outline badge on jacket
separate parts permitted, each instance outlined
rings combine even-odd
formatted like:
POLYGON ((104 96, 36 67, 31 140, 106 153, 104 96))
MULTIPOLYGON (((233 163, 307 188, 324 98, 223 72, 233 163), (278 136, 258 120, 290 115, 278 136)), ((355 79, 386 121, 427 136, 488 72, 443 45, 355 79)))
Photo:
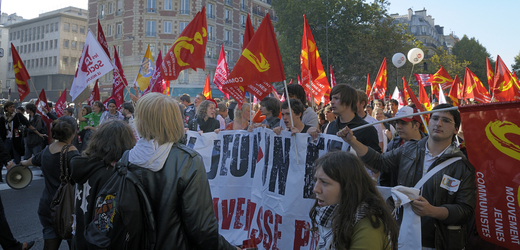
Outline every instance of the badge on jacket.
POLYGON ((445 174, 444 174, 441 182, 440 187, 445 189, 448 190, 450 195, 454 194, 453 193, 458 191, 460 184, 460 180, 458 180, 452 177, 445 174))

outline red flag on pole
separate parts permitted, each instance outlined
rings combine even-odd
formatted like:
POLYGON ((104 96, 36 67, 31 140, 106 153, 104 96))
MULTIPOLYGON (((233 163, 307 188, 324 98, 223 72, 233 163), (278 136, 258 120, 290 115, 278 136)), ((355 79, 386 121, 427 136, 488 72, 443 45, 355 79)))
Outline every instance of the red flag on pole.
MULTIPOLYGON (((284 70, 276 38, 269 14, 266 14, 260 26, 239 59, 224 86, 224 89, 234 86, 242 86, 251 93, 261 99, 271 93, 271 82, 279 82, 285 80, 284 70)), ((243 95, 242 98, 235 98, 240 107, 243 102, 243 95)))
POLYGON ((490 103, 491 101, 491 97, 488 92, 485 88, 482 83, 474 73, 467 67, 466 68, 464 80, 464 99, 473 99, 481 103, 490 103))
MULTIPOLYGON (((228 92, 223 90, 223 86, 225 82, 228 78, 230 73, 229 70, 227 62, 225 56, 225 51, 224 53, 223 45, 221 45, 221 48, 219 57, 213 81, 214 83, 220 91, 224 93, 225 97, 229 99, 229 94, 228 92)), ((235 96, 239 96, 243 95, 242 90, 238 87, 233 87, 229 90, 235 92, 235 96)))
POLYGON ((336 81, 333 71, 332 65, 330 65, 330 75, 331 79, 330 88, 334 88, 332 87, 336 86, 336 81))
POLYGON ((372 86, 374 94, 375 94, 380 98, 378 99, 384 100, 385 98, 385 93, 387 89, 387 68, 386 57, 385 57, 381 65, 377 76, 374 85, 372 86))
POLYGON ((118 55, 117 50, 114 50, 114 66, 115 66, 113 70, 113 87, 111 99, 112 97, 116 102, 116 106, 119 107, 124 103, 124 89, 127 84, 126 83, 124 78, 121 74, 122 66, 118 55))
POLYGON ((520 99, 520 87, 516 77, 513 76, 501 58, 498 55, 495 69, 494 80, 494 97, 499 101, 511 101, 516 99, 520 99))
POLYGON ((243 34, 242 50, 244 50, 247 46, 248 44, 251 40, 255 33, 254 28, 250 19, 250 17, 248 13, 247 16, 245 29, 244 36, 243 34))
MULTIPOLYGON (((442 64, 440 68, 434 75, 433 75, 426 81, 430 82, 432 86, 440 85, 442 89, 443 90, 444 90, 448 88, 452 85, 453 81, 451 77, 443 67, 442 64)), ((438 92, 436 94, 438 97, 438 92)))
POLYGON ((66 107, 66 101, 67 89, 64 89, 64 90, 60 97, 56 103, 54 108, 56 113, 58 117, 61 117, 63 114, 63 112, 66 107))
POLYGON ((111 58, 110 55, 106 38, 105 37, 102 27, 98 18, 98 30, 97 39, 99 43, 109 58, 111 58))
MULTIPOLYGON (((423 104, 427 111, 433 110, 432 109, 432 108, 430 100, 425 90, 423 85, 419 83, 419 100, 421 104, 423 104)), ((433 84, 432 85, 433 87, 433 84)))
POLYGON ((452 106, 459 106, 460 104, 460 99, 464 98, 463 97, 462 95, 463 91, 463 87, 462 83, 458 77, 457 74, 454 79, 448 96, 450 97, 453 102, 454 105, 452 106))
POLYGON ((176 80, 179 76, 179 74, 182 70, 191 68, 196 71, 197 68, 204 69, 205 67, 205 52, 207 41, 207 27, 205 6, 203 6, 201 11, 197 13, 195 17, 184 29, 178 38, 165 56, 163 64, 155 63, 160 65, 161 74, 165 81, 176 80))
POLYGON ((490 88, 491 89, 489 90, 494 92, 494 73, 490 63, 488 57, 486 57, 486 62, 487 74, 487 78, 488 84, 490 88))
POLYGON ((100 101, 100 96, 98 84, 98 80, 96 80, 96 82, 90 96, 87 100, 88 105, 91 106, 92 106, 95 101, 100 101))
POLYGON ((20 102, 22 102, 25 97, 30 93, 30 89, 27 82, 30 78, 30 77, 17 51, 15 46, 11 43, 12 56, 15 79, 17 86, 19 97, 20 102))
POLYGON ((370 102, 373 96, 371 95, 372 91, 371 85, 370 84, 370 80, 368 72, 367 74, 367 80, 366 89, 366 93, 368 97, 368 101, 370 102))
POLYGON ((43 120, 46 125, 48 131, 47 132, 49 145, 53 141, 51 133, 51 129, 52 119, 51 119, 47 116, 46 112, 43 112, 43 108, 47 109, 45 110, 50 110, 44 89, 42 89, 39 95, 39 102, 35 105, 37 106, 37 110, 36 112, 41 116, 43 120))
POLYGON ((142 95, 144 95, 150 92, 155 92, 164 93, 166 89, 163 77, 160 68, 163 61, 161 51, 159 51, 159 54, 156 60, 156 67, 154 72, 150 80, 149 86, 143 91, 142 95))
POLYGON ((207 99, 212 99, 211 88, 210 86, 209 75, 207 75, 205 83, 203 90, 203 94, 206 98, 207 99))

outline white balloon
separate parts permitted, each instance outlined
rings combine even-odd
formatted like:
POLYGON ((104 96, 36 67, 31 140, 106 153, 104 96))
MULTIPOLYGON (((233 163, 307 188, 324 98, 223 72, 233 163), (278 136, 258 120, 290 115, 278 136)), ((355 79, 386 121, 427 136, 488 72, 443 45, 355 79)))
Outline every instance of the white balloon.
POLYGON ((420 63, 424 58, 424 53, 421 49, 417 48, 412 48, 408 53, 407 57, 410 62, 415 65, 416 64, 420 63))
POLYGON ((397 53, 393 55, 392 59, 392 63, 393 63, 395 67, 399 68, 403 66, 406 62, 406 58, 404 54, 402 53, 397 53))

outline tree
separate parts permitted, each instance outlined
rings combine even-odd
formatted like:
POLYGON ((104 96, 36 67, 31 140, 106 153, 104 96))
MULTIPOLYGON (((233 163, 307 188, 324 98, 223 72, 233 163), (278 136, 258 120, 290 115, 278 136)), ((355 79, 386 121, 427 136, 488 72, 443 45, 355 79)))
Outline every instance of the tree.
POLYGON ((366 84, 366 76, 369 72, 373 82, 384 57, 387 57, 389 78, 390 78, 391 57, 398 52, 406 53, 410 49, 417 46, 414 37, 406 32, 406 26, 395 24, 393 19, 389 18, 386 9, 388 5, 387 0, 376 0, 372 3, 367 3, 362 0, 273 0, 272 5, 279 19, 275 26, 278 36, 278 41, 287 79, 295 79, 300 72, 300 59, 301 42, 303 31, 303 13, 306 15, 317 45, 323 65, 329 71, 328 65, 333 65, 335 77, 338 83, 348 83, 357 88, 364 89, 366 84))
POLYGON ((515 64, 511 64, 512 70, 516 72, 517 76, 520 74, 520 51, 519 53, 516 57, 515 55, 514 61, 515 59, 515 64))
MULTIPOLYGON (((466 61, 470 62, 469 68, 482 82, 488 88, 487 80, 487 76, 486 57, 492 56, 487 51, 485 47, 481 44, 474 37, 470 39, 465 35, 460 41, 455 44, 452 50, 453 53, 460 62, 466 61)), ((490 57, 490 62, 493 66, 495 64, 494 60, 490 57)))
MULTIPOLYGON (((452 78, 455 78, 455 75, 458 75, 459 79, 463 80, 466 66, 467 68, 471 63, 465 60, 458 60, 457 56, 449 54, 448 50, 443 49, 437 52, 430 58, 425 60, 428 66, 428 70, 426 71, 423 69, 419 70, 419 72, 433 74, 439 71, 441 64, 444 68, 452 78)), ((484 78, 484 80, 488 78, 484 78)))

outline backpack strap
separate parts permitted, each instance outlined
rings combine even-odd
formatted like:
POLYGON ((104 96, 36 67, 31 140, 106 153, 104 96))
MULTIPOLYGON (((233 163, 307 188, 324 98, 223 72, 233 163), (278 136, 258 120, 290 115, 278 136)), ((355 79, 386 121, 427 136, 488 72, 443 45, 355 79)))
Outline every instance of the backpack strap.
POLYGON ((434 175, 439 171, 443 169, 449 165, 457 161, 462 159, 462 157, 453 157, 441 163, 431 170, 419 180, 419 181, 414 187, 414 188, 419 189, 424 185, 426 181, 427 181, 434 175))

